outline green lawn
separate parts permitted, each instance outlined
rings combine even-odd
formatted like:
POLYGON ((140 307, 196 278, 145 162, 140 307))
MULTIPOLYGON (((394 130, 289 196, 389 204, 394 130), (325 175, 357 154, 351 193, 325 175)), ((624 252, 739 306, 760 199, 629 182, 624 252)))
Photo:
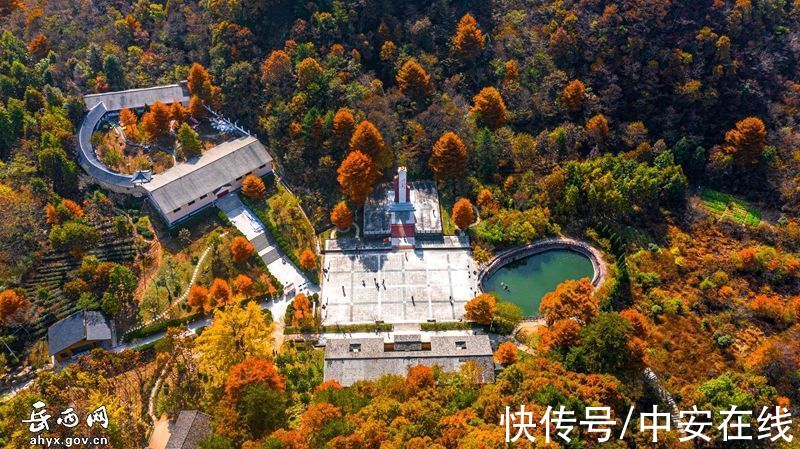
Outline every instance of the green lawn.
POLYGON ((761 212, 745 201, 737 199, 730 195, 708 188, 704 188, 701 194, 701 199, 706 206, 713 212, 722 217, 726 217, 738 222, 754 226, 758 225, 761 220, 761 212))

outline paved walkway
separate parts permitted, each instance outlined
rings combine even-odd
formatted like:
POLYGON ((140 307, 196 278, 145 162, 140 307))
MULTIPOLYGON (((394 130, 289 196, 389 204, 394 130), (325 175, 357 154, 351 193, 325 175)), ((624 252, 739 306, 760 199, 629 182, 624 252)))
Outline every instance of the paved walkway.
POLYGON ((293 296, 292 292, 299 293, 312 294, 319 291, 319 287, 309 281, 306 277, 281 250, 259 219, 248 207, 243 204, 237 195, 229 195, 216 203, 229 219, 248 239, 254 247, 259 256, 263 259, 269 270, 283 285, 287 295, 293 296))

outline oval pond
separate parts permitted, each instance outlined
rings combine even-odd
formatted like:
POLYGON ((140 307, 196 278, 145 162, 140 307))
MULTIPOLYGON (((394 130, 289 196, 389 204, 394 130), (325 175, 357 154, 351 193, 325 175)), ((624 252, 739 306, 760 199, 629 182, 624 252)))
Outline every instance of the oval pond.
POLYGON ((590 260, 584 255, 574 251, 563 249, 553 249, 532 255, 506 265, 500 268, 483 282, 483 291, 497 293, 502 300, 512 302, 522 308, 524 316, 538 316, 540 302, 545 294, 554 290, 561 283, 567 280, 575 280, 587 277, 591 280, 594 275, 594 269, 590 260), (503 284, 507 285, 508 289, 503 288, 503 284))

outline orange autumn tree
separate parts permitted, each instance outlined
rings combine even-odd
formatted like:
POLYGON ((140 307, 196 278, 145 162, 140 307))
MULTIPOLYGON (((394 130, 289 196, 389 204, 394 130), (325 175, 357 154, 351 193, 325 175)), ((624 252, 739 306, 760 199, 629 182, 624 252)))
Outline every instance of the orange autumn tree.
POLYGON ((240 294, 246 298, 251 297, 254 293, 254 284, 251 278, 243 274, 239 274, 234 280, 233 284, 236 291, 240 294))
POLYGON ((337 179, 343 193, 350 199, 352 203, 358 206, 362 206, 371 192, 374 184, 380 178, 380 173, 375 167, 372 160, 368 155, 356 150, 349 153, 340 166, 337 171, 338 176, 337 179))
POLYGON ((350 143, 355 127, 355 119, 351 111, 345 108, 340 108, 334 116, 332 127, 332 131, 336 144, 341 148, 343 148, 350 143))
POLYGON ((581 327, 579 323, 571 319, 562 319, 556 321, 551 325, 545 328, 542 335, 541 340, 542 347, 546 350, 553 349, 563 349, 577 345, 580 341, 580 333, 581 327))
POLYGON ((569 82, 562 93, 561 100, 562 105, 567 112, 574 113, 580 111, 583 105, 586 96, 585 91, 586 91, 585 86, 580 80, 574 80, 569 82))
POLYGON ((316 266, 316 257, 313 251, 309 248, 305 248, 300 255, 299 259, 301 267, 307 270, 313 270, 316 266))
POLYGON ((266 192, 266 187, 262 179, 257 176, 251 174, 246 176, 243 182, 242 189, 242 193, 249 198, 254 199, 258 199, 263 198, 266 192))
POLYGON ((435 386, 435 380, 432 369, 430 367, 422 365, 418 365, 409 368, 406 379, 413 393, 427 388, 435 386))
POLYGON ((259 358, 248 357, 241 362, 231 367, 231 368, 225 383, 225 395, 234 397, 238 396, 242 389, 247 386, 252 384, 259 383, 263 384, 272 389, 282 391, 285 389, 285 381, 271 361, 259 358))
POLYGON ((517 61, 512 59, 512 60, 507 61, 505 67, 504 82, 508 83, 509 82, 518 81, 520 76, 519 67, 517 61))
POLYGON ((191 96, 195 96, 204 102, 209 103, 211 100, 213 90, 210 76, 206 69, 199 63, 193 63, 190 70, 187 81, 189 91, 191 96))
POLYGON ((266 85, 278 87, 286 86, 293 76, 292 72, 293 68, 291 60, 284 50, 274 50, 264 62, 262 66, 262 79, 266 85))
POLYGON ((181 103, 177 102, 170 103, 170 115, 171 119, 179 123, 184 122, 189 118, 190 112, 188 108, 184 107, 181 103))
POLYGON ((37 60, 47 56, 50 50, 50 43, 48 38, 44 34, 40 33, 29 42, 28 49, 29 53, 37 59, 37 60))
POLYGON ((330 218, 332 223, 335 225, 338 230, 343 231, 348 229, 352 226, 353 222, 353 216, 352 212, 345 201, 341 201, 332 210, 330 218))
POLYGON ((483 34, 479 28, 476 20, 471 14, 467 13, 460 20, 457 26, 455 34, 452 39, 452 43, 455 54, 460 59, 467 61, 475 59, 480 52, 484 49, 485 42, 483 34))
POLYGON ((303 414, 299 428, 301 435, 314 435, 320 431, 331 422, 342 417, 342 409, 329 403, 323 402, 319 402, 309 406, 303 414))
POLYGON ((203 100, 196 96, 191 96, 189 104, 188 109, 191 116, 198 120, 204 118, 208 112, 204 106, 203 100))
POLYGON ((490 324, 494 319, 496 312, 496 308, 497 300, 496 295, 489 293, 482 293, 468 302, 465 306, 465 319, 481 324, 490 324))
POLYGON ((434 145, 430 159, 428 164, 434 174, 434 178, 438 181, 444 181, 458 178, 466 171, 467 153, 466 147, 458 135, 452 132, 446 132, 437 141, 434 145))
POLYGON ((587 277, 576 281, 569 280, 559 284, 555 291, 547 293, 542 299, 540 306, 540 312, 549 326, 558 320, 575 318, 584 324, 588 324, 599 312, 599 307, 594 296, 594 287, 587 277))
POLYGON ((793 311, 790 311, 779 297, 761 294, 756 296, 748 305, 755 315, 762 318, 778 322, 789 322, 794 321, 795 317, 793 311))
POLYGON ((226 304, 230 301, 232 296, 232 292, 230 287, 227 282, 223 279, 215 278, 209 290, 209 293, 212 300, 214 306, 221 306, 226 304))
POLYGON ((506 107, 501 95, 494 87, 485 87, 472 99, 474 104, 470 111, 480 122, 491 130, 495 130, 503 126, 507 120, 507 116, 506 107))
POLYGON ((357 151, 369 156, 375 165, 377 170, 381 170, 390 166, 392 161, 391 153, 384 141, 382 136, 375 126, 369 120, 363 120, 356 128, 349 143, 349 147, 352 153, 357 151))
POLYGON ((301 293, 296 295, 292 303, 292 326, 307 326, 313 324, 313 314, 310 299, 304 294, 301 293))
POLYGON ((142 129, 150 140, 154 140, 168 133, 171 116, 169 107, 163 103, 156 101, 150 106, 150 110, 143 115, 141 123, 142 129))
POLYGON ((461 198, 453 205, 452 218, 453 222, 461 231, 466 230, 475 220, 473 204, 466 198, 461 198))
POLYGON ((601 145, 608 141, 610 132, 607 118, 602 114, 598 114, 589 119, 586 124, 586 133, 594 140, 597 145, 601 145))
POLYGON ((751 165, 756 164, 764 151, 767 143, 767 137, 765 125, 761 119, 757 117, 749 117, 736 123, 735 128, 727 132, 725 136, 726 147, 726 151, 732 153, 735 161, 742 165, 751 165))
POLYGON ((230 250, 232 258, 235 263, 240 263, 247 260, 252 257, 255 251, 253 246, 245 237, 241 236, 236 236, 232 241, 230 245, 230 250))
POLYGON ((516 363, 518 359, 517 352, 517 346, 512 342, 508 341, 499 345, 497 350, 494 355, 495 361, 503 365, 510 365, 516 363))
POLYGON ((124 132, 127 138, 135 140, 139 139, 138 124, 138 119, 134 112, 129 109, 125 108, 120 111, 119 119, 120 125, 124 128, 124 132))
POLYGON ((428 95, 431 91, 430 75, 414 59, 410 59, 403 64, 397 74, 396 80, 401 91, 410 98, 419 100, 428 95))
POLYGON ((24 317, 30 307, 30 303, 22 296, 15 291, 9 289, 0 293, 0 325, 5 326, 9 326, 21 324, 24 320, 24 317))
POLYGON ((207 312, 210 310, 211 306, 209 299, 209 294, 208 289, 199 285, 195 285, 190 288, 187 299, 187 304, 195 309, 202 309, 207 312))

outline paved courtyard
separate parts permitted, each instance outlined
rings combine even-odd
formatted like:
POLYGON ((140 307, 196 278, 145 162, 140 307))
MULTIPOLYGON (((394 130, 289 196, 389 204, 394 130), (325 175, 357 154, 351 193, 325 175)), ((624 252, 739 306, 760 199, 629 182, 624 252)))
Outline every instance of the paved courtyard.
POLYGON ((323 314, 325 324, 373 322, 379 320, 391 323, 412 322, 424 322, 430 319, 441 321, 453 321, 463 317, 465 303, 475 296, 475 266, 466 249, 430 249, 409 251, 373 251, 356 253, 326 253, 323 264, 327 271, 322 287, 322 304, 326 305, 323 314))

